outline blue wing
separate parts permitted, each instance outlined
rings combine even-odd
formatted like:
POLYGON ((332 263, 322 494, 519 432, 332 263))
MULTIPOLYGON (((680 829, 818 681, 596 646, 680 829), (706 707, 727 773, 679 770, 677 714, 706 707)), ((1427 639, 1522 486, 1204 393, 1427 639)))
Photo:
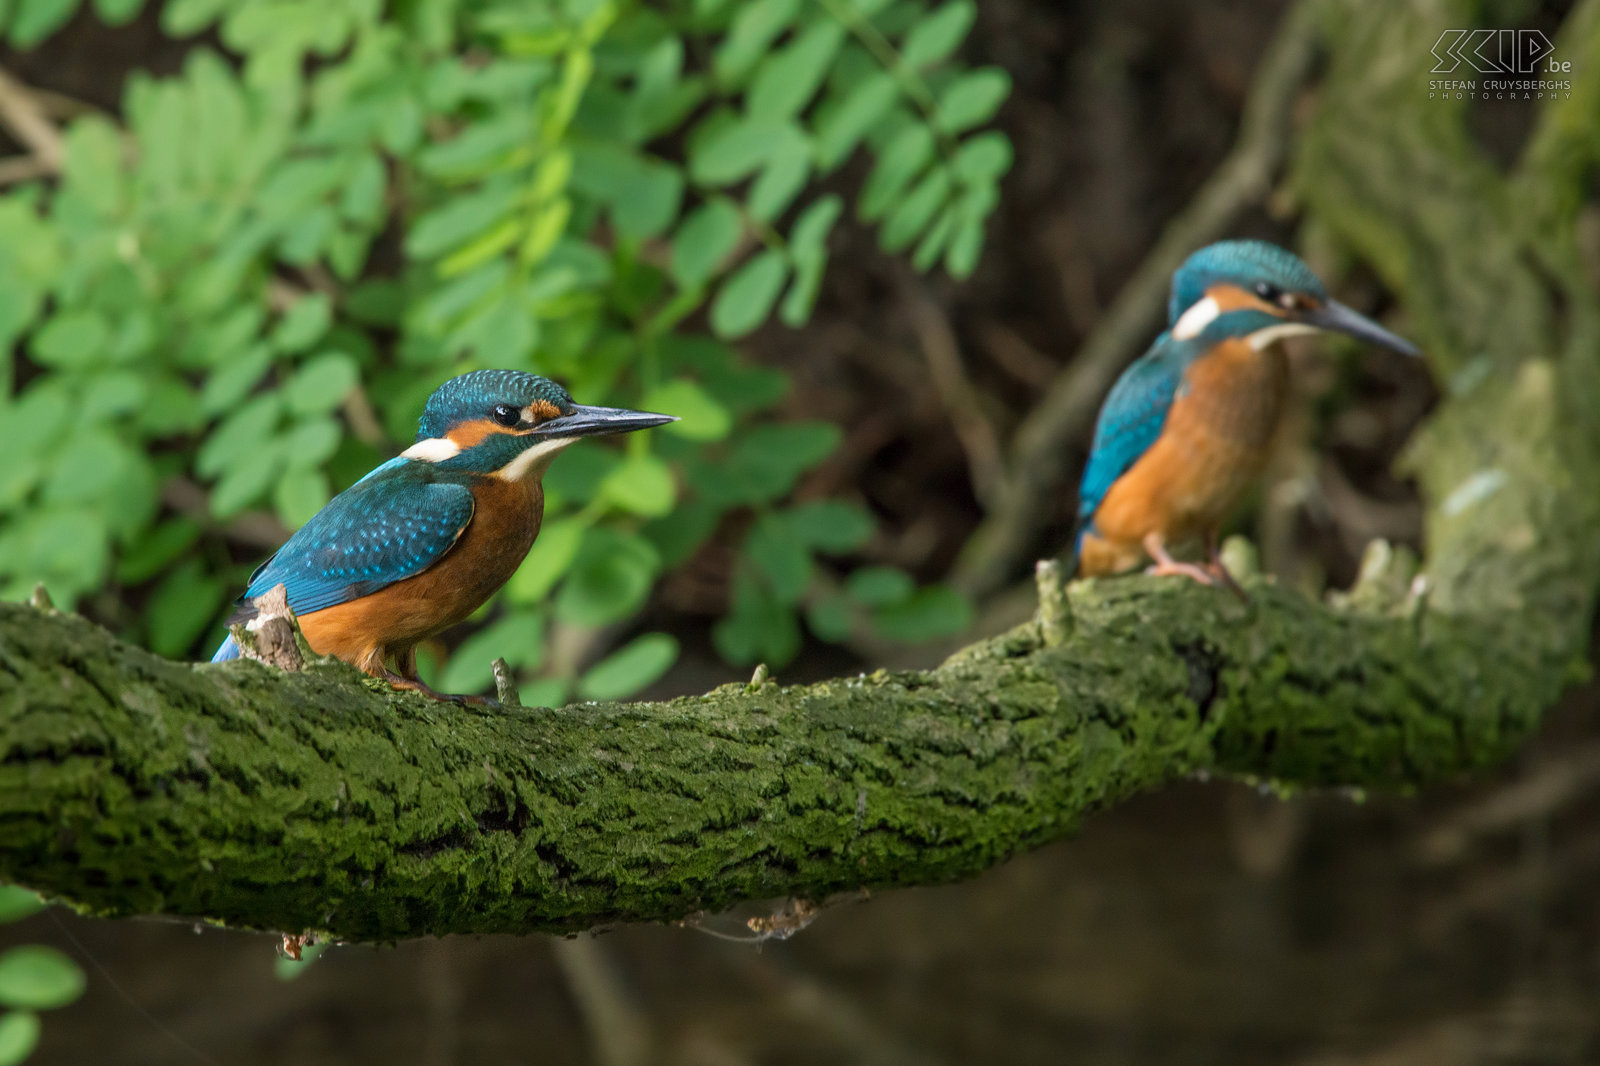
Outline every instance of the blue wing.
POLYGON ((1080 484, 1077 529, 1074 539, 1075 555, 1099 505, 1113 484, 1154 444, 1161 432, 1167 415, 1181 385, 1186 362, 1169 335, 1163 334, 1146 354, 1129 366, 1117 381, 1099 412, 1092 449, 1080 484))
MULTIPOLYGON (((458 482, 434 480, 431 465, 397 458, 381 466, 335 498, 307 522, 274 556, 256 570, 239 602, 244 603, 281 583, 286 586, 289 605, 298 614, 306 614, 368 595, 388 585, 418 574, 447 553, 473 516, 474 502, 470 489, 458 482)), ((234 658, 238 653, 229 637, 212 661, 234 658)))

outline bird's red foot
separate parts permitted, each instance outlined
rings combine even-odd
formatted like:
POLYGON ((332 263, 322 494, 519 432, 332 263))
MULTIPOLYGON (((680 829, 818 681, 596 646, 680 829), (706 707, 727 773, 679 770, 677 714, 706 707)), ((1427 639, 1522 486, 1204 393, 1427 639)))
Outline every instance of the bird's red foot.
POLYGON ((1154 576, 1184 576, 1208 587, 1216 585, 1217 576, 1207 568, 1196 564, 1179 562, 1167 552, 1162 537, 1156 533, 1151 533, 1144 538, 1144 545, 1146 552, 1155 562, 1144 572, 1154 576))
POLYGON ((1168 558, 1146 568, 1145 573, 1154 576, 1182 576, 1187 577, 1203 585, 1212 586, 1218 582, 1215 576, 1208 568, 1196 564, 1179 562, 1168 558))
POLYGON ((478 696, 440 693, 419 679, 409 678, 390 672, 385 672, 381 677, 395 689, 415 692, 437 701, 484 706, 493 705, 494 701, 485 697, 478 696))

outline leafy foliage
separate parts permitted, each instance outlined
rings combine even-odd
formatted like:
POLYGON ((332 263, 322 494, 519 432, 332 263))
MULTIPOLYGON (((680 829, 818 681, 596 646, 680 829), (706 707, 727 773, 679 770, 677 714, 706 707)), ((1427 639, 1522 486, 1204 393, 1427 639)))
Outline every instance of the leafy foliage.
MULTIPOLYGON (((664 572, 689 560, 736 515, 747 528, 717 646, 732 663, 785 662, 799 649, 801 615, 827 640, 863 627, 911 641, 961 625, 965 608, 947 592, 901 588, 864 599, 825 592, 817 559, 855 554, 873 537, 873 518, 849 499, 792 503, 794 487, 840 444, 839 429, 822 423, 764 421, 789 385, 781 374, 748 365, 725 344, 776 317, 795 328, 809 319, 845 198, 817 185, 859 154, 872 160, 854 209, 886 249, 963 276, 974 267, 1011 147, 988 123, 1009 89, 1002 71, 966 68, 953 59, 977 12, 973 0, 701 0, 664 6, 593 0, 467 0, 386 7, 375 0, 167 0, 159 24, 173 37, 214 34, 224 52, 196 43, 176 77, 130 76, 119 116, 85 115, 65 126, 59 178, 21 184, 0 195, 0 442, 0 595, 15 597, 41 579, 65 602, 100 591, 99 604, 140 603, 114 620, 164 654, 189 654, 218 637, 229 599, 262 545, 263 508, 287 531, 409 439, 423 399, 443 379, 476 366, 527 368, 561 379, 582 402, 618 402, 682 415, 683 421, 615 448, 573 448, 548 474, 546 529, 484 628, 442 669, 446 688, 487 686, 489 657, 503 654, 547 699, 625 695, 663 673, 678 652, 670 636, 646 634, 586 670, 546 654, 557 630, 627 625, 664 572), (682 328, 701 311, 714 337, 682 328)), ((0 9, 13 44, 36 47, 78 10, 77 0, 23 0, 0 9)), ((138 16, 140 0, 95 0, 95 15, 115 25, 138 16)))
MULTIPOLYGON (((76 962, 58 950, 47 945, 25 944, 0 952, 0 1066, 13 1066, 26 1060, 36 1048, 42 1034, 42 1023, 38 1012, 70 1005, 82 995, 87 985, 86 976, 76 962)), ((44 902, 35 894, 16 886, 0 885, 0 924, 21 920, 44 908, 44 902)))

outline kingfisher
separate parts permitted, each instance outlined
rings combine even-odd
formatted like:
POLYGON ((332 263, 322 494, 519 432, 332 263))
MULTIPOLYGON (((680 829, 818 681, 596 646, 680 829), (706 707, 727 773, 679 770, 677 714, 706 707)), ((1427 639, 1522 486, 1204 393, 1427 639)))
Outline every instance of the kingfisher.
POLYGON ((1418 348, 1329 296, 1320 281, 1298 257, 1278 246, 1250 239, 1214 243, 1192 254, 1174 275, 1168 309, 1168 329, 1119 377, 1099 413, 1092 448, 1081 482, 1074 545, 1075 572, 1084 577, 1116 573, 1150 558, 1148 573, 1185 576, 1206 585, 1221 584, 1244 596, 1218 555, 1220 524, 1264 469, 1288 394, 1288 364, 1278 340, 1319 330, 1340 332, 1406 356, 1420 356, 1418 348), (1196 538, 1202 540, 1209 559, 1204 565, 1174 560, 1168 546, 1196 538))
MULTIPOLYGON (((538 535, 543 511, 542 476, 557 453, 583 437, 634 431, 677 421, 673 416, 616 408, 576 405, 564 387, 545 377, 514 370, 477 370, 446 381, 427 400, 414 444, 332 499, 252 574, 231 624, 255 617, 251 601, 282 583, 311 649, 343 660, 396 686, 438 699, 463 700, 434 691, 417 677, 415 645, 467 618, 512 576, 538 535)), ((241 649, 230 635, 213 656, 213 663, 238 658, 241 649)))

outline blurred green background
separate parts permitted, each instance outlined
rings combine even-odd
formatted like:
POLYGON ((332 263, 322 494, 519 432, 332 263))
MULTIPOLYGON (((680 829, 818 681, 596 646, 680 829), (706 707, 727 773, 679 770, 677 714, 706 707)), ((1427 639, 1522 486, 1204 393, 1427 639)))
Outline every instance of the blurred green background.
MULTIPOLYGON (((421 649, 424 678, 449 691, 487 690, 493 656, 511 661, 527 704, 703 691, 767 662, 784 682, 933 662, 952 645, 1012 623, 1032 609, 1026 585, 967 598, 961 568, 1016 433, 1050 388, 1070 380, 1165 228, 1225 165, 1267 58, 1282 58, 1296 5, 1280 0, 1068 0, 89 0, 0 0, 0 596, 20 600, 42 581, 54 599, 169 657, 208 658, 245 575, 334 493, 407 445, 428 392, 471 367, 524 367, 562 380, 577 399, 681 414, 667 430, 571 449, 550 469, 545 527, 525 566, 472 623, 421 649)), ((1240 786, 1189 785, 1094 820, 1085 839, 1029 854, 971 883, 832 908, 791 942, 731 943, 687 929, 625 929, 592 941, 494 938, 333 949, 314 962, 275 961, 272 939, 154 922, 94 923, 0 891, 0 1063, 926 1063, 1265 1064, 1600 1063, 1599 736, 1594 687, 1575 692, 1536 746, 1492 780, 1416 800, 1260 796, 1240 786)), ((1424 369, 1321 339, 1291 347, 1297 401, 1277 461, 1241 523, 1279 579, 1314 592, 1349 581, 1370 539, 1417 545, 1423 512, 1394 462, 1436 396, 1424 369)), ((1408 323, 1305 204, 1292 167, 1295 130, 1318 99, 1319 52, 1307 47, 1305 84, 1288 83, 1285 158, 1233 212, 1227 231, 1296 245, 1345 302, 1408 323)), ((1448 28, 1593 26, 1594 2, 1418 0, 1393 6, 1448 28)), ((1488 99, 1437 113, 1462 127, 1486 173, 1509 170, 1544 105, 1488 99)), ((1046 553, 1063 543, 1075 501, 1069 487, 1036 501, 1046 553)), ((1308 0, 1312 25, 1333 34, 1361 0, 1308 0)), ((1587 256, 1600 263, 1593 178, 1576 216, 1587 256)), ((1075 474, 1093 424, 1084 416, 1063 473, 1075 474)), ((735 938, 759 906, 706 924, 735 938)), ((1160 328, 1153 316, 1119 356, 1129 360, 1160 328)), ((1412 57, 1420 95, 1436 58, 1412 57)))

